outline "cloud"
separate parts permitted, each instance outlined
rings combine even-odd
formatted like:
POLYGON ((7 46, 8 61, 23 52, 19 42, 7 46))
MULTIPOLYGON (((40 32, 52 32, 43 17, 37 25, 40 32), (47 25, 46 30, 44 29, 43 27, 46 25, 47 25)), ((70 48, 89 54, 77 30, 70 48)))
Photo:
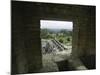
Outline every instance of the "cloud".
POLYGON ((73 27, 73 22, 69 21, 61 21, 49 20, 40 20, 40 24, 41 24, 40 28, 43 29, 43 28, 52 29, 71 29, 72 31, 73 27))

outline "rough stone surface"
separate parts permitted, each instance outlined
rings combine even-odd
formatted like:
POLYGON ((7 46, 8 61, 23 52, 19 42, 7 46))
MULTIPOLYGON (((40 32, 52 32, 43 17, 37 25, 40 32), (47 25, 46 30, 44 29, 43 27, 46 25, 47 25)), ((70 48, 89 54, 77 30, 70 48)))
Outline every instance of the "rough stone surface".
POLYGON ((69 21, 73 21, 74 26, 73 27, 73 38, 72 47, 73 45, 72 52, 73 50, 72 55, 74 57, 82 57, 86 56, 95 55, 95 6, 86 6, 61 4, 54 4, 44 3, 26 2, 12 1, 12 73, 31 73, 38 72, 42 67, 42 62, 41 47, 40 30, 40 21, 41 19, 52 20, 60 20, 69 21))

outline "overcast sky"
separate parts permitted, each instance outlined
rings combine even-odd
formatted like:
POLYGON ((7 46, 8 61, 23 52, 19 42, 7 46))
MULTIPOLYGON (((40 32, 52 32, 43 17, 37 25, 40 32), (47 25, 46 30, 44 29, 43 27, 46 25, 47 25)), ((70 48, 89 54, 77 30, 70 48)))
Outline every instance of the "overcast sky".
POLYGON ((73 27, 73 22, 67 21, 61 21, 49 20, 40 20, 42 30, 43 28, 52 29, 71 29, 72 31, 73 27))

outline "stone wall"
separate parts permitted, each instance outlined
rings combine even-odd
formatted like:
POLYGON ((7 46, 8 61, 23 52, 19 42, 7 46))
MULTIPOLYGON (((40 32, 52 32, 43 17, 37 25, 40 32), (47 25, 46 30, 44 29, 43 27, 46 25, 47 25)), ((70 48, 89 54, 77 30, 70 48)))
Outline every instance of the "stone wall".
POLYGON ((86 6, 62 4, 55 4, 43 3, 29 2, 13 1, 12 4, 12 73, 27 73, 38 72, 39 69, 42 68, 42 61, 41 48, 40 31, 40 20, 57 20, 68 21, 72 21, 74 25, 73 26, 73 38, 72 47, 73 45, 72 56, 75 57, 82 57, 91 55, 95 55, 95 6, 86 6))
POLYGON ((38 16, 39 16, 38 12, 39 12, 33 3, 29 3, 28 5, 28 3, 18 2, 12 2, 12 73, 26 73, 37 72, 37 69, 40 69, 42 67, 42 63, 41 48, 40 32, 40 25, 38 16))

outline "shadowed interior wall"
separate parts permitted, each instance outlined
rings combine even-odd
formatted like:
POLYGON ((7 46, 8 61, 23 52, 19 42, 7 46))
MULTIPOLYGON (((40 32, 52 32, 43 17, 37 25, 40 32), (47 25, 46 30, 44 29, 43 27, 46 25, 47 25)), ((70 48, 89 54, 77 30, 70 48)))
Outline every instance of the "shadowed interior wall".
POLYGON ((38 3, 40 7, 40 9, 39 9, 41 13, 39 14, 41 14, 40 17, 41 19, 52 20, 61 20, 68 21, 72 21, 74 25, 73 26, 73 46, 72 44, 73 48, 73 52, 72 54, 76 56, 83 56, 88 55, 95 54, 95 6, 88 6, 72 5, 68 5, 56 4, 52 4, 46 3, 48 4, 43 3, 45 4, 40 3, 40 4, 38 3))
POLYGON ((42 63, 41 48, 40 33, 40 28, 39 17, 38 19, 39 13, 38 15, 39 11, 38 10, 33 3, 28 3, 30 4, 17 2, 12 2, 12 73, 26 73, 37 72, 37 69, 40 69, 42 67, 42 63))
POLYGON ((72 21, 74 25, 73 28, 73 38, 72 47, 73 45, 72 52, 72 56, 75 57, 82 57, 86 56, 95 55, 95 6, 86 6, 74 5, 56 4, 43 3, 27 2, 23 2, 13 1, 12 4, 12 72, 15 73, 25 73, 38 72, 41 67, 42 69, 42 62, 41 49, 40 32, 40 21, 41 19, 50 20, 59 20, 72 21))

